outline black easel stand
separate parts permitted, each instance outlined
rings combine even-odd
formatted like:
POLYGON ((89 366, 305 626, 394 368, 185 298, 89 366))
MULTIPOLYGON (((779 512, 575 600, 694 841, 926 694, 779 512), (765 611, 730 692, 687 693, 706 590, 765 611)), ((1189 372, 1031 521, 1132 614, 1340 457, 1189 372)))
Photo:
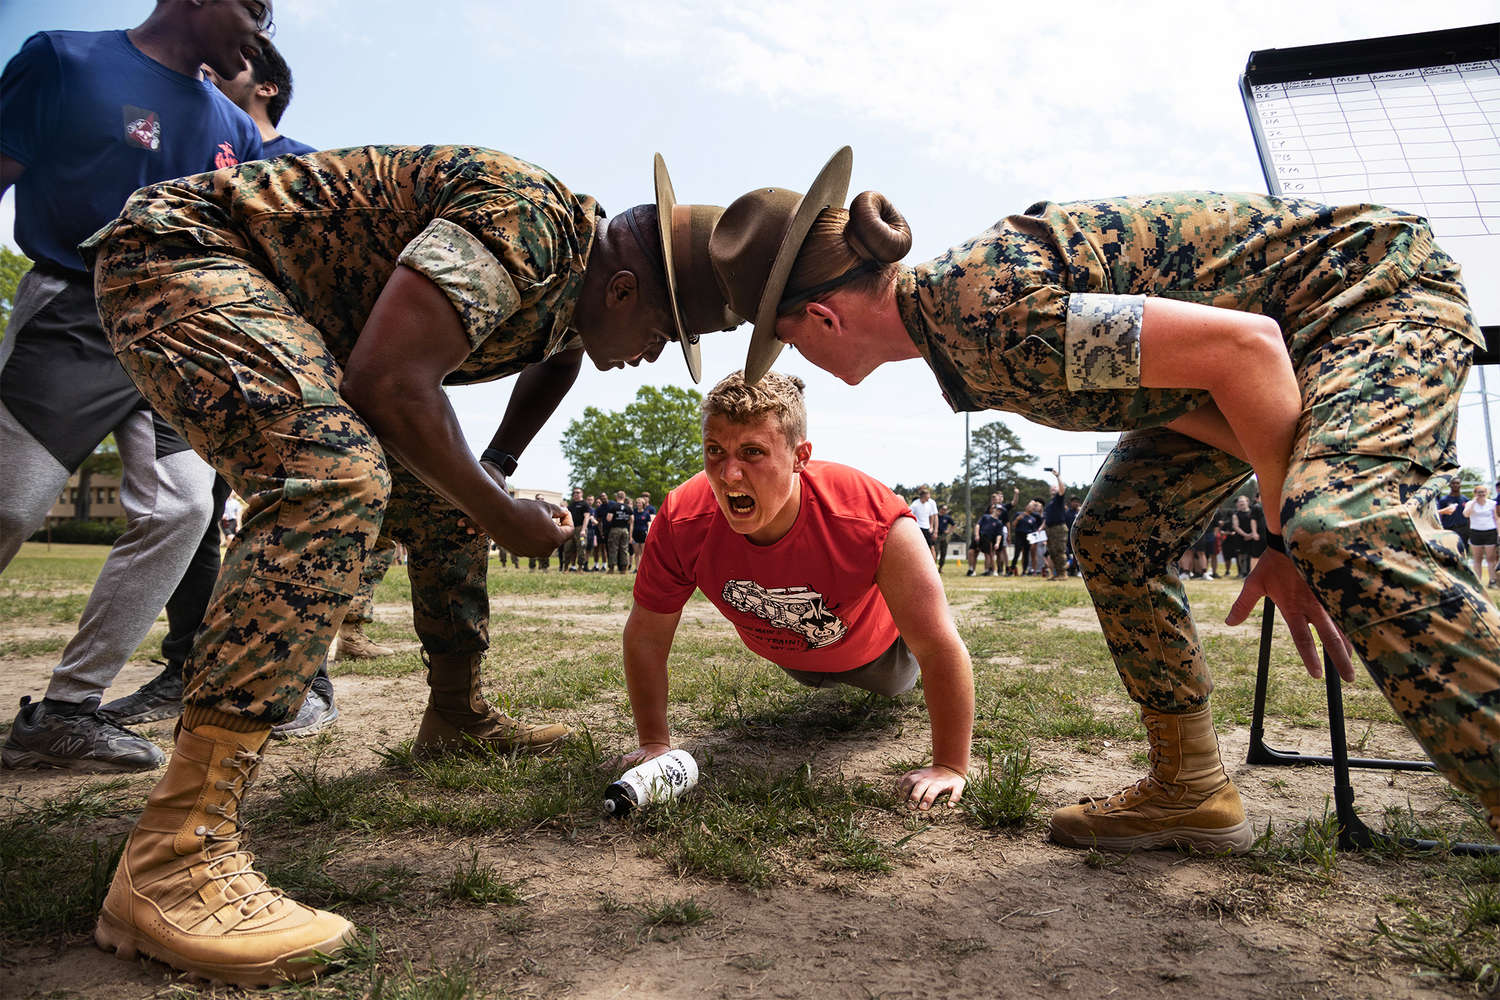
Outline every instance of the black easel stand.
MULTIPOLYGON (((1435 771, 1431 761, 1372 758, 1352 758, 1348 757, 1340 678, 1325 654, 1324 666, 1332 755, 1311 755, 1277 749, 1264 742, 1264 720, 1271 647, 1276 615, 1274 603, 1267 598, 1264 602, 1255 696, 1247 763, 1258 766, 1332 766, 1334 770, 1334 798, 1338 832, 1338 847, 1342 850, 1360 850, 1391 839, 1368 828, 1354 811, 1354 794, 1349 775, 1350 768, 1414 771, 1435 771)), ((1421 850, 1444 850, 1459 855, 1483 855, 1500 853, 1500 844, 1455 843, 1446 845, 1436 841, 1401 837, 1398 842, 1405 847, 1421 850)))

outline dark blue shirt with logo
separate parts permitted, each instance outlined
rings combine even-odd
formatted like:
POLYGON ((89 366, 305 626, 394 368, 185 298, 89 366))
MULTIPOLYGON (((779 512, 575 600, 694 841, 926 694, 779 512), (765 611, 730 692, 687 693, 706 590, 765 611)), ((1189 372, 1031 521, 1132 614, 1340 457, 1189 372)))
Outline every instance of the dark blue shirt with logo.
POLYGON ((284 135, 279 135, 263 145, 262 158, 269 159, 284 155, 298 155, 317 151, 316 148, 284 135))
POLYGON ((262 142, 254 122, 207 81, 185 76, 152 60, 133 46, 124 32, 49 31, 32 35, 7 65, 0 81, 0 153, 26 167, 17 183, 15 241, 29 257, 75 271, 87 270, 75 247, 119 214, 130 194, 148 184, 262 158, 262 142))

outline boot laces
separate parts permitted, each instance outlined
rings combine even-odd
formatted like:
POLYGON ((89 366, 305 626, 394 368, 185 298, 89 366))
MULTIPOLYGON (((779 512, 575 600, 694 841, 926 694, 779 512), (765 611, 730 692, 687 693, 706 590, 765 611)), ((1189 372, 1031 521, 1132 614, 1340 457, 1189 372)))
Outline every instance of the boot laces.
POLYGON ((1111 809, 1128 808, 1164 790, 1166 786, 1156 775, 1168 762, 1162 747, 1163 741, 1161 734, 1163 721, 1148 714, 1144 719, 1148 737, 1148 773, 1133 783, 1101 800, 1092 798, 1085 800, 1091 813, 1111 809))
POLYGON ((223 758, 221 765, 233 768, 236 773, 230 780, 218 780, 213 784, 216 790, 229 792, 229 801, 233 808, 216 803, 209 803, 204 810, 222 818, 213 827, 199 826, 195 832, 205 839, 205 852, 210 857, 206 872, 210 880, 220 882, 227 902, 235 906, 243 918, 252 918, 275 904, 285 894, 268 884, 265 876, 253 868, 254 856, 238 848, 240 837, 248 830, 248 824, 239 818, 239 805, 252 782, 261 760, 261 755, 238 747, 232 757, 223 758), (234 845, 233 849, 216 855, 211 852, 220 844, 234 845), (250 886, 247 890, 236 891, 241 875, 250 886))

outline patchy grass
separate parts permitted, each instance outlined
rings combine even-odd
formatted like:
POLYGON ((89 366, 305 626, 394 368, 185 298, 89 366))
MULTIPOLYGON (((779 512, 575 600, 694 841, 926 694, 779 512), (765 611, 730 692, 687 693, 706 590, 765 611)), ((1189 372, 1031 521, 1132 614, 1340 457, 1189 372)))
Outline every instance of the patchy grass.
MULTIPOLYGON (((630 604, 631 577, 548 573, 493 569, 495 646, 485 666, 485 687, 500 708, 520 717, 561 716, 580 734, 552 752, 538 755, 480 753, 439 761, 415 760, 409 743, 378 747, 377 762, 352 763, 339 749, 362 736, 349 710, 335 737, 278 747, 274 773, 246 802, 259 867, 294 897, 382 929, 385 939, 366 932, 337 973, 276 992, 319 999, 445 1000, 565 994, 571 969, 536 972, 561 912, 590 954, 724 938, 722 966, 758 977, 791 965, 775 948, 735 946, 736 909, 812 891, 819 907, 836 910, 840 893, 912 898, 970 888, 951 859, 975 860, 974 880, 1012 872, 1011 854, 1033 850, 1060 776, 1103 754, 1143 769, 1145 735, 1100 633, 1074 610, 1089 604, 1077 582, 946 578, 960 629, 975 659, 977 761, 960 810, 914 813, 894 798, 893 778, 927 761, 928 722, 920 691, 891 700, 848 689, 805 689, 750 653, 721 622, 686 616, 672 651, 668 710, 674 736, 699 758, 703 776, 692 794, 616 821, 600 808, 612 757, 636 745, 620 664, 620 623, 630 604), (600 904, 558 901, 549 882, 517 859, 532 850, 598 869, 600 904), (443 949, 425 936, 428 923, 441 928, 443 949)), ((1268 826, 1248 858, 1183 860, 1213 867, 1180 915, 1186 936, 1231 919, 1250 926, 1292 921, 1359 885, 1392 886, 1361 901, 1370 914, 1347 941, 1372 963, 1461 995, 1494 994, 1500 925, 1500 858, 1465 858, 1383 844, 1356 857, 1340 854, 1328 814, 1268 826)), ((124 836, 147 788, 142 778, 81 785, 44 799, 0 798, 0 954, 85 944, 124 836)), ((72 624, 105 552, 100 546, 24 554, 0 581, 0 621, 72 624)), ((1257 630, 1238 630, 1209 629, 1202 639, 1216 685, 1216 720, 1226 729, 1249 722, 1257 630)), ((1322 682, 1307 678, 1284 636, 1277 634, 1269 714, 1305 728, 1312 743, 1326 730, 1322 682)), ((1371 823, 1400 839, 1484 840, 1484 827, 1456 795, 1440 815, 1393 807, 1371 823)), ((1136 857, 1072 851, 1035 864, 1043 878, 1099 879, 1113 886, 1154 878, 1136 857)), ((403 677, 424 671, 409 623, 386 620, 366 627, 373 638, 401 647, 394 657, 337 663, 335 676, 403 677)), ((999 954, 997 939, 978 926, 954 926, 924 944, 945 959, 978 964, 999 954)), ((1368 681, 1345 690, 1351 743, 1360 745, 1394 717, 1368 681)), ((1189 592, 1202 621, 1221 621, 1235 592, 1231 585, 1193 584, 1189 592)), ((41 656, 64 640, 44 635, 0 642, 0 656, 41 656)), ((410 596, 405 567, 394 567, 376 594, 385 605, 410 596)), ((1267 782, 1283 812, 1298 782, 1289 772, 1267 782)), ((1001 908, 1006 934, 1026 933, 1025 917, 1001 908)), ((161 995, 203 997, 198 986, 161 986, 161 995)))
POLYGON ((985 763, 981 774, 967 783, 960 806, 978 826, 988 829, 1007 828, 1022 826, 1030 820, 1034 812, 1040 784, 1039 772, 1033 767, 1030 746, 1010 747, 1002 749, 998 763, 993 745, 986 745, 982 753, 985 763))
POLYGON ((468 863, 458 866, 444 891, 445 898, 478 906, 496 904, 508 906, 517 906, 524 903, 519 884, 505 881, 494 866, 481 864, 477 849, 471 853, 468 863))
POLYGON ((0 818, 0 941, 34 940, 55 943, 91 930, 107 890, 129 826, 121 821, 137 807, 125 791, 126 781, 101 782, 29 809, 14 799, 3 802, 8 813, 0 818))

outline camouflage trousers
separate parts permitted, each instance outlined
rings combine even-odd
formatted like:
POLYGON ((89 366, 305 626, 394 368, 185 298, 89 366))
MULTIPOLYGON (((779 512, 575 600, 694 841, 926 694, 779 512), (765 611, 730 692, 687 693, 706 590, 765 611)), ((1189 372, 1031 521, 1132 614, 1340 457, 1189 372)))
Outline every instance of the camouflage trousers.
POLYGON ((351 602, 345 619, 361 623, 373 622, 374 590, 385 576, 393 562, 396 554, 396 542, 383 531, 377 539, 361 571, 358 588, 351 602))
POLYGON ((251 267, 238 266, 248 299, 208 302, 187 283, 135 281, 101 256, 97 289, 101 318, 123 366, 152 405, 246 500, 240 532, 230 541, 205 621, 186 666, 184 725, 214 724, 244 731, 274 725, 293 716, 360 586, 361 572, 383 533, 407 546, 416 632, 429 653, 471 653, 488 648, 487 540, 459 526, 460 512, 387 457, 369 427, 338 395, 342 371, 317 330, 297 313, 275 285, 251 267))
POLYGON ((608 531, 606 540, 607 548, 606 566, 623 573, 628 569, 630 552, 630 527, 611 527, 608 531))
POLYGON ((560 556, 560 565, 563 570, 581 569, 587 565, 587 553, 585 549, 586 537, 585 527, 581 524, 575 524, 571 536, 562 544, 560 556))
MULTIPOLYGON (((1457 536, 1440 528, 1433 503, 1451 480, 1451 453, 1459 395, 1472 350, 1459 336, 1395 321, 1335 338, 1297 371, 1304 407, 1284 489, 1283 532, 1291 558, 1352 643, 1378 686, 1445 777, 1500 810, 1500 614, 1459 552, 1457 536)), ((1170 562, 1198 538, 1211 517, 1251 472, 1240 460, 1164 428, 1124 434, 1097 477, 1074 526, 1075 551, 1114 659, 1132 699, 1154 711, 1181 714, 1205 705, 1213 687, 1187 599, 1170 562)))

